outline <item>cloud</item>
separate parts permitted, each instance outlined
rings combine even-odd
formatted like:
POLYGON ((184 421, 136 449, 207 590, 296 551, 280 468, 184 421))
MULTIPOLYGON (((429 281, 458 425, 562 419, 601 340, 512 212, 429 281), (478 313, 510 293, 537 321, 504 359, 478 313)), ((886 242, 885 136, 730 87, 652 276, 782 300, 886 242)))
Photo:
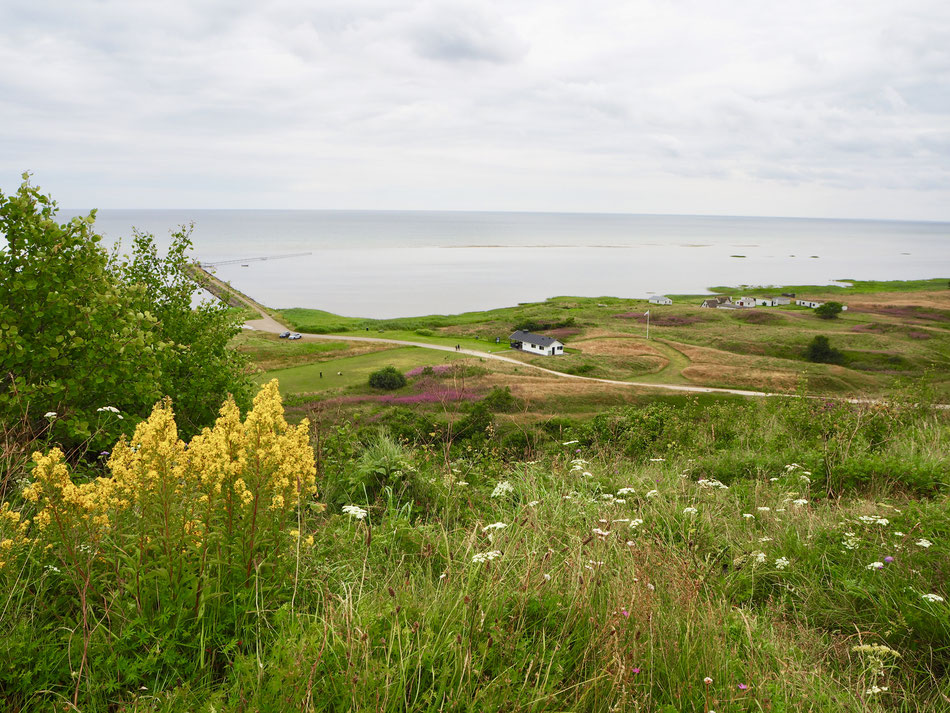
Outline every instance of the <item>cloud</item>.
POLYGON ((113 206, 179 205, 305 207, 547 209, 702 212, 809 215, 805 194, 823 215, 950 217, 950 46, 950 6, 936 0, 908 0, 898 8, 886 0, 780 3, 621 0, 590 3, 482 0, 455 3, 393 0, 326 0, 314 6, 288 0, 274 2, 165 0, 159 5, 106 0, 96 3, 9 1, 0 10, 0 184, 8 188, 28 168, 66 204, 113 206))

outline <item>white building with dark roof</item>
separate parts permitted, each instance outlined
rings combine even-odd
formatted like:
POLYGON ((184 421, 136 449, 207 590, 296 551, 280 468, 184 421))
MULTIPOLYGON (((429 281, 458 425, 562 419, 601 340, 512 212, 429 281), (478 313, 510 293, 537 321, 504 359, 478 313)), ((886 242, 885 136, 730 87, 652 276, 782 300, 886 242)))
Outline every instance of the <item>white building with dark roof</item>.
POLYGON ((563 354, 564 345, 555 338, 518 330, 510 335, 509 340, 511 348, 516 349, 530 353, 550 356, 563 354))
POLYGON ((648 298, 649 303, 659 305, 672 305, 673 301, 669 298, 665 296, 658 295, 654 295, 648 298))

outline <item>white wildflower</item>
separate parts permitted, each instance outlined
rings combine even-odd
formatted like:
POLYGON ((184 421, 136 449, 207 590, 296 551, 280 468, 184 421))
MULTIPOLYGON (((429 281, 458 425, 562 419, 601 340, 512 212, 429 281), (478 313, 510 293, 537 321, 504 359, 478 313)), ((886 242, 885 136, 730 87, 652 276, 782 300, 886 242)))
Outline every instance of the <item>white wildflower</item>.
POLYGON ((57 413, 53 411, 51 411, 44 414, 44 418, 51 420, 57 418, 57 413))
POLYGON ((690 515, 698 513, 698 510, 694 507, 687 507, 683 509, 683 514, 688 514, 690 515))
POLYGON ((606 531, 599 528, 593 528, 591 532, 601 539, 606 539, 611 533, 610 531, 606 531))
POLYGON ((655 591, 655 587, 652 583, 648 583, 647 586, 647 588, 651 591, 655 591))
POLYGON ((113 406, 105 406, 97 409, 97 412, 110 412, 115 414, 119 414, 119 409, 113 406))
POLYGON ((856 536, 854 532, 844 532, 844 538, 842 543, 845 548, 849 550, 853 550, 857 548, 859 544, 860 540, 856 536))
POLYGON ((765 543, 768 542, 773 541, 773 538, 766 536, 762 537, 757 540, 761 543, 765 543))
POLYGON ((742 517, 746 519, 755 519, 754 515, 750 513, 744 513, 743 512, 742 517))
POLYGON ((904 537, 905 535, 905 533, 900 531, 894 531, 892 534, 897 537, 904 537))
POLYGON ((572 441, 564 442, 562 445, 566 446, 575 444, 580 442, 577 440, 570 440, 572 441))
POLYGON ((757 511, 762 512, 768 512, 772 509, 770 507, 762 506, 758 507, 757 506, 757 511))
POLYGON ((534 501, 530 501, 528 504, 529 507, 533 507, 537 506, 540 502, 539 500, 532 500, 534 501))
POLYGON ((497 558, 501 556, 501 551, 495 550, 475 554, 472 558, 472 563, 481 563, 488 562, 497 558))
POLYGON ((630 494, 635 494, 635 489, 631 487, 625 487, 617 490, 617 495, 620 496, 630 494))
POLYGON ((506 523, 500 522, 496 522, 486 526, 482 528, 482 532, 488 532, 494 530, 499 530, 503 529, 508 526, 506 523))
POLYGON ((470 484, 466 481, 457 481, 456 484, 458 486, 466 486, 470 484))
POLYGON ((546 581, 550 581, 551 577, 552 576, 548 573, 545 573, 543 576, 546 581))
POLYGON ((757 563, 764 563, 766 560, 766 556, 764 552, 753 552, 751 555, 757 563))
POLYGON ((500 481, 495 487, 491 493, 491 497, 494 498, 502 497, 514 492, 514 488, 509 481, 500 481))
POLYGON ((873 695, 888 691, 890 689, 887 687, 881 687, 876 685, 872 685, 871 687, 866 690, 866 695, 870 696, 873 695))
POLYGON ((655 489, 646 493, 646 498, 651 498, 655 497, 659 495, 659 491, 655 489))
POLYGON ((666 459, 664 458, 652 458, 651 457, 650 462, 665 462, 666 459))
POLYGON ((932 542, 926 539, 921 539, 915 542, 915 544, 919 546, 924 548, 928 548, 932 546, 932 542))
POLYGON ((776 569, 783 570, 789 565, 789 561, 786 557, 782 557, 775 560, 775 565, 776 569))
POLYGON ((798 506, 803 506, 807 505, 809 501, 806 499, 797 499, 792 501, 792 504, 798 506))
POLYGON ((630 525, 628 526, 632 529, 635 529, 639 527, 639 526, 643 524, 643 519, 642 519, 637 518, 630 521, 630 525))
POLYGON ((876 561, 866 565, 866 569, 871 570, 877 570, 885 568, 884 562, 876 561))
POLYGON ((588 478, 592 477, 592 473, 591 473, 588 471, 583 471, 582 474, 583 477, 588 478))
POLYGON ((361 520, 365 518, 369 514, 366 510, 359 507, 355 505, 348 505, 342 507, 342 512, 349 515, 357 520, 361 520))
POLYGON ((935 603, 939 603, 944 601, 943 597, 939 595, 931 593, 922 594, 922 598, 927 601, 935 603))

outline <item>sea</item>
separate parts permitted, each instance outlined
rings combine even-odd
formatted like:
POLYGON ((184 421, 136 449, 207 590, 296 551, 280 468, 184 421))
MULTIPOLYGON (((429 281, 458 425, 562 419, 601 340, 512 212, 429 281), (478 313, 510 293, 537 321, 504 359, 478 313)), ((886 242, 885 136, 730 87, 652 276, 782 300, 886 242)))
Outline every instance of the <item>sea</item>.
MULTIPOLYGON (((160 247, 168 244, 170 232, 182 225, 193 225, 194 258, 241 291, 274 308, 306 307, 354 317, 382 318, 457 313, 541 301, 554 296, 645 298, 654 294, 705 294, 715 285, 764 287, 786 284, 838 284, 849 279, 893 280, 950 277, 950 223, 926 222, 669 215, 482 212, 307 210, 104 210, 97 211, 96 228, 108 244, 129 245, 133 227, 153 234, 160 247)), ((60 211, 62 219, 85 211, 60 211)))

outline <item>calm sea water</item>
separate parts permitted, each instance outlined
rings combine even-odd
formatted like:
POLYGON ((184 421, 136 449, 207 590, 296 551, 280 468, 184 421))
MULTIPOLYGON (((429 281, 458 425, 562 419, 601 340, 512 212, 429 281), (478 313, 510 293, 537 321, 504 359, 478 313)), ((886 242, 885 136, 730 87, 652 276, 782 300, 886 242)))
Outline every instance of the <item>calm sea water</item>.
POLYGON ((950 276, 950 223, 644 215, 455 212, 213 210, 99 210, 96 228, 110 240, 127 239, 133 226, 154 234, 164 244, 171 228, 194 221, 195 257, 203 262, 240 261, 215 267, 216 275, 264 303, 277 308, 310 307, 345 315, 381 318, 486 309, 545 299, 556 295, 644 297, 654 293, 703 293, 715 285, 827 284, 843 279, 913 279, 950 276), (258 261, 251 258, 311 253, 302 257, 258 261))

